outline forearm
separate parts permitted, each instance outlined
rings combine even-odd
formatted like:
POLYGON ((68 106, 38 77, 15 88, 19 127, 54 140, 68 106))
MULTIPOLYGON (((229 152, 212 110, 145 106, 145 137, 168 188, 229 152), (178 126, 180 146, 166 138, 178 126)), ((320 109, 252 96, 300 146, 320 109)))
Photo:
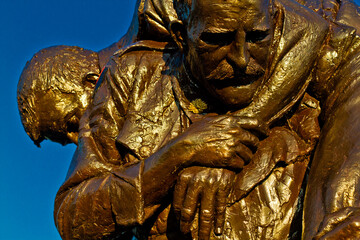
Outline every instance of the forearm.
POLYGON ((123 171, 128 175, 134 176, 142 167, 142 192, 144 199, 145 206, 156 204, 162 200, 168 193, 170 188, 173 187, 181 170, 185 167, 191 165, 190 159, 192 155, 191 148, 182 142, 181 136, 171 141, 164 147, 145 160, 143 164, 136 164, 123 171))
MULTIPOLYGON (((81 229, 91 227, 95 217, 92 217, 93 209, 89 203, 95 199, 104 197, 112 208, 100 208, 104 213, 97 212, 94 216, 112 216, 112 219, 95 219, 98 226, 107 226, 130 227, 144 222, 153 212, 167 194, 177 179, 179 173, 183 168, 191 166, 226 167, 231 166, 236 169, 243 167, 244 162, 236 153, 240 150, 236 148, 236 139, 245 136, 241 141, 251 142, 255 145, 258 139, 241 128, 235 119, 228 116, 207 118, 202 122, 195 123, 182 134, 175 138, 145 160, 136 159, 131 150, 123 151, 120 156, 129 155, 133 160, 123 165, 123 159, 114 158, 112 154, 108 156, 102 152, 109 146, 115 151, 118 146, 114 146, 114 140, 102 141, 102 145, 95 139, 103 131, 97 130, 97 125, 89 126, 90 132, 82 131, 78 151, 75 155, 66 182, 60 190, 57 198, 56 215, 58 219, 60 231, 66 232, 68 230, 71 234, 71 229, 78 228, 78 223, 82 223, 81 229), (66 216, 84 216, 77 223, 74 219, 63 217, 66 216), (83 207, 78 208, 73 206, 84 203, 83 207), (129 208, 127 199, 131 200, 129 208), (103 145, 108 142, 110 145, 103 145)), ((90 235, 85 237, 91 239, 90 235)))
POLYGON ((176 146, 175 142, 171 142, 165 147, 147 159, 127 167, 123 166, 115 166, 100 160, 94 153, 91 146, 93 142, 91 138, 82 138, 80 148, 83 143, 81 151, 78 150, 73 159, 71 169, 66 182, 60 189, 56 198, 55 209, 55 217, 57 226, 61 236, 65 239, 97 239, 104 235, 111 234, 117 229, 126 229, 142 223, 153 214, 164 196, 168 194, 168 190, 174 185, 177 176, 185 161, 176 149, 181 147, 176 146))
POLYGON ((121 226, 123 229, 130 228, 136 224, 142 222, 144 213, 143 201, 139 182, 139 178, 134 178, 123 176, 118 176, 117 172, 121 171, 122 166, 115 166, 101 160, 94 152, 91 138, 86 139, 82 138, 80 147, 74 155, 67 179, 56 196, 54 214, 57 227, 63 239, 100 239, 102 236, 113 233, 121 226))
POLYGON ((100 239, 104 236, 113 234, 120 225, 126 231, 126 227, 130 227, 141 221, 142 215, 141 207, 142 203, 141 198, 137 193, 136 189, 116 177, 110 174, 106 177, 102 177, 94 178, 84 182, 77 186, 57 196, 55 206, 55 219, 58 230, 63 239, 100 239), (129 192, 133 193, 127 198, 120 197, 129 192), (121 194, 113 194, 116 192, 121 194))

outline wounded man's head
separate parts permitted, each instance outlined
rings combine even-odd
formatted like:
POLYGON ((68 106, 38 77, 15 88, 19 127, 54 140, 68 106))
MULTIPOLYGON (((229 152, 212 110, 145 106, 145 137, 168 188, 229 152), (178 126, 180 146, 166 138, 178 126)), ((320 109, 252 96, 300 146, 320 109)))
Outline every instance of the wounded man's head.
POLYGON ((26 65, 19 80, 17 93, 18 105, 21 118, 25 130, 34 143, 39 146, 40 142, 47 139, 60 143, 64 145, 72 142, 77 144, 79 121, 89 102, 97 79, 100 73, 98 57, 97 53, 77 47, 61 46, 56 46, 44 49, 35 54, 31 60, 26 65))

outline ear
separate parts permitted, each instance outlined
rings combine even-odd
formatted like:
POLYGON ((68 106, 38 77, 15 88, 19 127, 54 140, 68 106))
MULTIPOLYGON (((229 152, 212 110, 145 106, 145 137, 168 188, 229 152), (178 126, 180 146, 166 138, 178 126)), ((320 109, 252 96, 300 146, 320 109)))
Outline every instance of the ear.
POLYGON ((186 30, 184 25, 182 21, 178 20, 175 20, 170 23, 170 33, 173 39, 182 53, 183 52, 186 48, 186 30))
POLYGON ((93 73, 94 72, 90 72, 84 77, 83 82, 83 83, 86 87, 87 86, 91 88, 94 88, 99 78, 99 74, 93 73))

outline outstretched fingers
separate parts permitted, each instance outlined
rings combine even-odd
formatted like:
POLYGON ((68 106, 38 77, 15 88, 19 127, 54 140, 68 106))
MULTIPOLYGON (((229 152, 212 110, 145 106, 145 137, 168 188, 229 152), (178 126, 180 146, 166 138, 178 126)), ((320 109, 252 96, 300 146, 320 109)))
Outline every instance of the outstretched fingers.
POLYGON ((233 187, 235 173, 232 171, 220 168, 191 167, 184 170, 180 176, 179 180, 174 190, 174 198, 173 207, 177 215, 180 219, 180 230, 185 234, 189 233, 194 220, 197 213, 199 213, 198 224, 198 240, 204 239, 208 240, 213 230, 216 235, 221 235, 223 231, 226 213, 227 199, 233 187))
POLYGON ((214 220, 215 210, 215 197, 216 193, 213 189, 209 189, 206 191, 204 191, 201 200, 199 219, 199 240, 207 240, 209 239, 214 220))
POLYGON ((183 203, 186 195, 188 185, 191 179, 191 175, 190 177, 189 174, 180 174, 180 176, 179 180, 175 186, 174 190, 173 201, 173 207, 175 214, 179 219, 181 215, 181 211, 183 207, 183 203))
POLYGON ((194 219, 196 213, 200 192, 202 191, 202 187, 200 184, 194 183, 188 187, 181 211, 180 224, 180 230, 185 234, 189 233, 192 222, 194 219))
POLYGON ((224 232, 223 231, 225 220, 225 216, 226 210, 227 198, 229 194, 230 188, 228 185, 225 190, 218 190, 216 194, 215 205, 215 213, 214 222, 215 220, 214 227, 214 232, 216 235, 220 235, 224 232))

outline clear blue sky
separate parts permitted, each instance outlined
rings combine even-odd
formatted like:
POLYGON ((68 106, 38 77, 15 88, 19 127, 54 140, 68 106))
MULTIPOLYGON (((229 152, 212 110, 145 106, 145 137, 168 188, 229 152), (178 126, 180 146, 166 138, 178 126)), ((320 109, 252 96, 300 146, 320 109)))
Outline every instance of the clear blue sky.
POLYGON ((41 148, 37 148, 28 137, 22 127, 17 109, 16 98, 16 89, 18 80, 26 61, 31 59, 32 55, 41 49, 50 46, 62 44, 69 45, 75 45, 94 50, 99 50, 119 40, 129 26, 135 4, 135 0, 32 0, 0 0, 0 21, 1 25, 0 34, 0 82, 3 87, 0 96, 0 134, 0 240, 45 240, 60 239, 53 222, 53 204, 56 192, 64 180, 75 146, 62 146, 45 140, 41 148))

